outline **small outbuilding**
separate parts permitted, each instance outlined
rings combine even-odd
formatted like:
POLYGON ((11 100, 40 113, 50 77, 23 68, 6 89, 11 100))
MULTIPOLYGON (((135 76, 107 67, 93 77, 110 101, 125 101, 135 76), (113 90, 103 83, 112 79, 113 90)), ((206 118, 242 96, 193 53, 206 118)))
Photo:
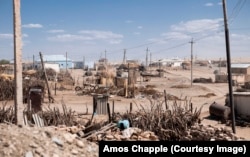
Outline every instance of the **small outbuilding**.
MULTIPOLYGON (((234 63, 232 65, 231 63, 231 68, 232 78, 233 82, 237 84, 244 84, 246 82, 250 82, 250 64, 234 63)), ((224 82, 228 82, 228 79, 226 74, 216 74, 215 77, 215 82, 221 83, 224 82)))
MULTIPOLYGON (((65 55, 43 55, 43 62, 45 63, 58 64, 60 69, 70 69, 74 68, 74 64, 73 60, 69 58, 64 56, 65 55)), ((38 64, 42 62, 41 61, 40 59, 36 61, 37 64, 35 65, 40 65, 38 64)))
POLYGON ((234 82, 241 84, 245 84, 243 83, 248 82, 250 81, 250 64, 234 63, 235 64, 231 64, 232 80, 234 80, 234 82))

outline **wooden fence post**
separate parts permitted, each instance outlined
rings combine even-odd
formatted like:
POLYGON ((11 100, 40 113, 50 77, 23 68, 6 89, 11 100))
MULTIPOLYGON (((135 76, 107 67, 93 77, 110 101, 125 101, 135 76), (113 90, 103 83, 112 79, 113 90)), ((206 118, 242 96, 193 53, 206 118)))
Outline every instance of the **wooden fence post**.
POLYGON ((131 113, 133 108, 132 107, 132 101, 130 104, 130 113, 131 113))
POLYGON ((114 108, 114 101, 113 99, 112 110, 113 115, 115 113, 114 108))
POLYGON ((111 117, 110 106, 108 102, 107 104, 107 109, 109 118, 109 122, 111 122, 111 117))
POLYGON ((166 90, 164 90, 164 96, 165 102, 166 110, 168 110, 167 97, 166 90))

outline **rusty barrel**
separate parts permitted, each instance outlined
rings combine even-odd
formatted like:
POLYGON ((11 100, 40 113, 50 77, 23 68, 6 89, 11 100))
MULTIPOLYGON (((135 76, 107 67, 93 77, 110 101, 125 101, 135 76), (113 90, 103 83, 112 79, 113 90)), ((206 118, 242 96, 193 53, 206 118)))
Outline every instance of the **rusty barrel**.
POLYGON ((211 104, 209 108, 210 115, 215 116, 224 120, 230 119, 229 118, 231 112, 230 107, 223 105, 221 105, 219 104, 215 102, 211 104))
POLYGON ((35 113, 41 111, 42 111, 42 107, 43 97, 42 89, 39 89, 38 87, 36 88, 31 88, 29 91, 29 108, 35 112, 35 113))

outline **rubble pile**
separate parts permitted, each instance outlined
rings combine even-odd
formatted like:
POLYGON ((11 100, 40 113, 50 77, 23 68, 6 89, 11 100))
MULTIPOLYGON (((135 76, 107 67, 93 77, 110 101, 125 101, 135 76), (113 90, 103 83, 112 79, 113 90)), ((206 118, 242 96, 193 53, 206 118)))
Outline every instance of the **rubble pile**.
MULTIPOLYGON (((142 129, 135 127, 130 127, 126 129, 123 130, 117 127, 117 125, 112 125, 112 123, 110 123, 98 129, 85 134, 83 133, 85 128, 83 127, 75 127, 77 126, 69 127, 64 126, 66 127, 59 126, 61 127, 55 127, 55 130, 63 132, 67 132, 73 134, 75 134, 74 135, 98 144, 98 141, 151 141, 168 140, 158 136, 153 132, 151 131, 143 131, 142 129), (79 131, 81 131, 81 134, 79 134, 79 131)), ((183 133, 179 139, 173 140, 176 141, 237 141, 246 140, 242 137, 239 137, 235 135, 232 131, 225 127, 215 127, 210 125, 206 125, 195 123, 192 127, 183 132, 183 133)), ((167 134, 173 133, 178 134, 177 132, 174 132, 170 130, 166 130, 162 129, 162 133, 163 132, 167 134)))
POLYGON ((15 157, 19 156, 28 157, 34 157, 38 156, 49 157, 87 157, 85 156, 92 157, 98 157, 98 145, 85 139, 80 138, 73 134, 65 132, 59 131, 55 131, 53 127, 28 127, 22 126, 12 125, 1 123, 0 126, 0 156, 9 157, 15 157))
POLYGON ((104 140, 105 141, 159 141, 159 139, 155 134, 154 132, 150 131, 144 131, 138 128, 133 127, 123 130, 118 129, 117 127, 113 129, 109 129, 108 131, 104 132, 98 132, 86 138, 89 140, 93 142, 96 142, 104 140))
POLYGON ((245 138, 236 136, 232 131, 225 127, 216 127, 209 125, 205 125, 196 123, 196 124, 186 131, 180 140, 181 141, 236 141, 245 140, 243 139, 245 138))

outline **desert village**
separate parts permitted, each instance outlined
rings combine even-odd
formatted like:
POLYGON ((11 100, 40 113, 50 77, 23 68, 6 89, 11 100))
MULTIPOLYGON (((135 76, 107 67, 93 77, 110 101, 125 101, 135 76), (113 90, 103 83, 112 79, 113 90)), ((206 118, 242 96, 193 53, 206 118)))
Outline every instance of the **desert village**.
MULTIPOLYGON (((102 58, 95 62, 92 67, 84 67, 83 63, 74 64, 72 60, 67 60, 63 55, 57 56, 44 56, 40 53, 40 60, 29 63, 23 63, 23 88, 24 126, 41 129, 45 128, 57 133, 62 133, 67 135, 65 141, 69 140, 70 145, 77 144, 77 142, 72 142, 72 138, 80 138, 95 143, 101 140, 116 141, 143 141, 147 140, 152 141, 162 140, 179 141, 187 140, 190 141, 196 140, 201 141, 221 141, 225 140, 229 141, 250 140, 249 128, 250 126, 249 118, 250 108, 249 109, 250 89, 250 66, 249 62, 242 63, 232 62, 232 78, 234 94, 235 115, 235 122, 237 130, 237 134, 232 133, 232 123, 230 105, 228 99, 228 84, 226 62, 221 60, 208 61, 204 60, 194 60, 191 67, 190 60, 170 59, 165 59, 155 62, 150 62, 146 65, 130 60, 124 60, 119 64, 111 64, 107 59, 102 58), (60 60, 49 60, 50 59, 56 58, 60 60)), ((2 104, 0 110, 1 117, 0 122, 9 124, 14 123, 15 119, 13 100, 14 96, 13 67, 13 63, 1 65, 0 75, 1 83, 0 88, 1 92, 0 97, 2 104)), ((75 146, 81 150, 81 146, 75 146)))
MULTIPOLYGON (((191 90, 199 84, 199 86, 203 84, 216 86, 216 84, 225 86, 224 94, 228 93, 227 85, 226 62, 219 60, 215 61, 195 60, 192 67, 189 61, 182 60, 177 58, 169 59, 164 59, 149 63, 145 65, 132 60, 124 60, 119 64, 115 64, 109 63, 107 59, 103 58, 99 59, 92 67, 83 67, 84 63, 75 63, 71 60, 66 58, 62 55, 41 56, 41 59, 31 63, 23 63, 23 99, 29 109, 37 112, 41 111, 43 106, 52 105, 60 100, 56 100, 59 94, 68 93, 72 95, 77 95, 81 100, 79 104, 85 105, 85 101, 79 97, 84 96, 88 96, 91 100, 88 105, 88 111, 81 110, 90 114, 94 113, 92 107, 96 106, 95 112, 106 115, 112 116, 111 109, 108 114, 106 103, 112 106, 110 101, 116 97, 127 100, 128 105, 136 99, 144 98, 160 101, 164 100, 166 105, 168 101, 182 101, 186 100, 187 105, 194 102, 188 99, 188 93, 185 92, 175 95, 162 84, 171 84, 175 88, 183 89, 188 88, 191 90), (159 87, 155 82, 162 83, 159 87), (207 73, 200 72, 204 69, 207 73), (193 76, 189 75, 192 70, 193 76), (183 73, 182 77, 179 73, 183 73), (182 95, 184 98, 179 97, 182 95)), ((235 109, 239 117, 249 120, 249 107, 247 103, 249 98, 250 67, 250 63, 232 63, 232 76, 234 88, 234 92, 235 109)), ((13 65, 1 65, 1 90, 6 92, 1 92, 1 101, 9 101, 13 100, 13 90, 9 90, 13 85, 11 81, 13 81, 13 65)), ((210 114, 226 120, 230 120, 230 109, 226 103, 226 94, 222 102, 217 102, 224 106, 221 108, 215 105, 210 114)), ((211 104, 216 101, 210 98, 217 94, 214 93, 207 93, 207 97, 211 104)), ((119 107, 114 106, 116 112, 121 112, 119 107)), ((61 96, 67 102, 67 95, 61 96)), ((34 121, 30 119, 26 121, 34 121)))

